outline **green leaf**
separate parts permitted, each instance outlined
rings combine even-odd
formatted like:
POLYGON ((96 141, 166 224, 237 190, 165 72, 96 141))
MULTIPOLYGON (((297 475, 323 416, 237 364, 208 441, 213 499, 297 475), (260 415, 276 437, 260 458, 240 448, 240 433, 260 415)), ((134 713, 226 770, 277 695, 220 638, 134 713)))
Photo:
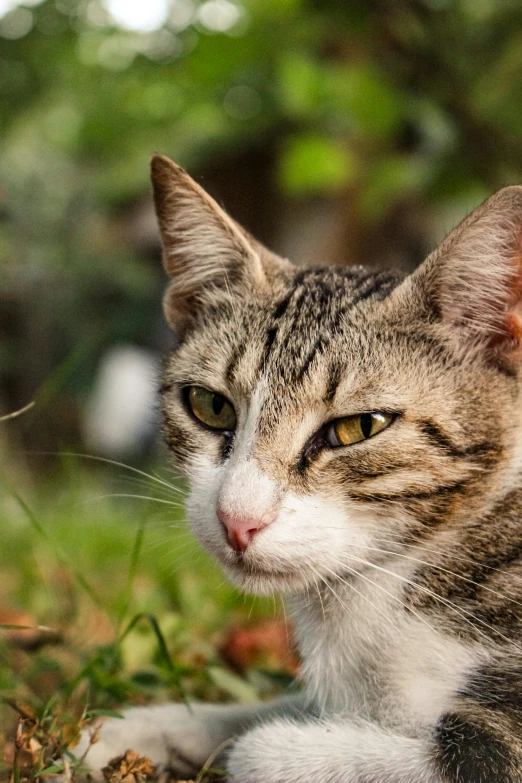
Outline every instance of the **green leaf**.
POLYGON ((124 592, 122 608, 119 615, 118 622, 118 631, 121 625, 131 603, 133 586, 144 536, 147 517, 143 516, 139 521, 133 546, 131 553, 127 580, 124 592))
POLYGON ((64 768, 62 764, 55 764, 44 769, 39 772, 39 775, 46 775, 58 773, 63 771, 64 768))
POLYGON ((94 717, 110 717, 119 719, 123 719, 124 716, 120 713, 116 711, 107 709, 93 709, 88 711, 84 714, 85 719, 89 720, 94 717))
POLYGON ((346 114, 350 125, 366 136, 381 140, 391 138, 400 125, 403 115, 403 102, 399 92, 390 85, 379 71, 368 65, 359 65, 354 67, 332 70, 329 79, 331 92, 337 109, 346 114))
POLYGON ((215 666, 208 667, 208 674, 213 683, 232 696, 240 703, 252 703, 259 700, 256 690, 248 683, 237 675, 223 668, 215 666))
POLYGON ((289 193, 300 196, 321 193, 335 192, 347 185, 354 177, 356 170, 356 160, 350 149, 336 140, 323 136, 311 134, 305 134, 292 137, 287 141, 280 164, 280 170, 279 174, 282 187, 289 193))
POLYGON ((317 114, 318 109, 324 97, 324 90, 322 70, 314 60, 304 54, 292 53, 285 53, 279 64, 277 83, 281 102, 286 113, 294 117, 312 117, 317 114))
POLYGON ((1 624, 0 626, 0 630, 30 630, 35 628, 35 626, 16 625, 12 624, 1 624))
POLYGON ((371 222, 379 219, 385 212, 390 205, 412 193, 417 192, 425 186, 431 172, 424 159, 413 156, 397 155, 378 162, 370 173, 359 203, 362 215, 371 222))

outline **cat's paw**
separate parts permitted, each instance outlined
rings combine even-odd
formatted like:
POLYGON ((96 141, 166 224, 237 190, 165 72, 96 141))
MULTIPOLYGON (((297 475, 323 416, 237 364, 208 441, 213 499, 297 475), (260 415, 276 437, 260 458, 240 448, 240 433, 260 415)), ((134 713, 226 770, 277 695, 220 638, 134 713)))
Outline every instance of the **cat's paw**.
POLYGON ((308 781, 306 757, 312 749, 306 744, 306 735, 303 731, 303 727, 297 723, 282 719, 261 725, 249 731, 237 741, 229 753, 226 765, 229 783, 304 783, 308 781))
POLYGON ((94 744, 90 744, 90 737, 92 730, 87 729, 82 732, 81 740, 74 750, 77 759, 85 755, 85 763, 97 781, 103 778, 101 771, 112 758, 122 755, 126 750, 131 749, 151 759, 152 763, 160 769, 168 769, 180 777, 187 778, 198 772, 214 748, 214 739, 205 722, 184 704, 171 704, 159 706, 133 708, 123 712, 123 719, 109 718, 102 723, 97 740, 94 744))

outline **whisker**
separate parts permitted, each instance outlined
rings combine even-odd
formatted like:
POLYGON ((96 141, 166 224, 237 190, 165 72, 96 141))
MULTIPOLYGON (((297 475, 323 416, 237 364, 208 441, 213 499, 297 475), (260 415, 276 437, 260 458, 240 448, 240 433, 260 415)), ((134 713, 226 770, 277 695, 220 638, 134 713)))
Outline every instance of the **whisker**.
MULTIPOLYGON (((466 615, 482 625, 516 648, 520 652, 522 652, 522 648, 495 628, 474 615, 473 613, 466 610, 425 587, 409 579, 390 570, 366 560, 351 555, 352 559, 365 565, 374 568, 398 579, 423 592, 427 593, 435 599, 451 608, 476 631, 481 632, 466 615)), ((488 638, 484 631, 482 634, 488 638)), ((339 561, 340 566, 344 564, 339 561)))
POLYGON ((144 487, 150 490, 159 493, 163 496, 169 498, 174 494, 175 497, 186 497, 187 495, 175 488, 168 489, 164 487, 153 484, 150 480, 132 476, 122 475, 119 479, 126 484, 130 484, 133 486, 144 487))
POLYGON ((370 545, 361 545, 361 547, 368 550, 374 551, 415 562, 443 572, 455 577, 470 584, 485 590, 505 600, 507 600, 520 606, 522 606, 522 602, 516 600, 505 594, 491 588, 486 585, 482 584, 451 570, 427 561, 414 557, 400 553, 396 553, 391 551, 369 546, 370 545))
POLYGON ((164 508, 159 509, 155 506, 147 516, 146 524, 146 528, 155 530, 162 529, 160 530, 172 529, 187 530, 187 525, 185 521, 180 519, 177 523, 171 524, 173 518, 171 513, 169 512, 167 517, 163 512, 164 508))
POLYGON ((326 617, 324 605, 317 578, 314 573, 314 583, 319 599, 321 607, 323 617, 323 621, 326 622, 326 617))
MULTIPOLYGON (((452 550, 442 547, 436 549, 425 546, 423 542, 419 542, 413 535, 405 536, 403 537, 414 542, 413 544, 408 544, 401 541, 391 539, 372 537, 375 541, 379 541, 390 544, 390 543, 397 544, 410 548, 416 549, 420 548, 424 551, 439 555, 447 556, 460 562, 475 564, 494 572, 505 575, 507 573, 505 570, 494 567, 483 561, 476 558, 470 558, 455 554, 454 550, 452 550)), ((510 579, 522 582, 522 577, 517 574, 509 573, 510 579)))
MULTIPOLYGON (((326 586, 345 609, 347 609, 349 615, 353 617, 352 612, 345 607, 343 603, 339 598, 336 593, 326 580, 322 576, 312 568, 313 576, 326 586)), ((318 678, 314 678, 315 681, 313 691, 311 694, 312 700, 319 702, 319 685, 318 678)), ((325 677, 323 690, 328 692, 330 675, 330 667, 325 667, 323 676, 325 677)), ((319 583, 316 581, 318 592, 320 592, 319 583)))
MULTIPOLYGON (((285 603, 284 604, 284 600, 280 600, 279 604, 281 608, 283 613, 283 617, 286 628, 288 629, 289 625, 288 620, 285 603)), ((289 641, 288 638, 288 630, 287 633, 287 642, 289 641)), ((280 615, 280 611, 278 616, 279 617, 280 615)))
MULTIPOLYGON (((379 612, 388 624, 393 624, 389 617, 372 602, 369 598, 359 591, 350 583, 343 579, 337 574, 329 569, 325 569, 336 578, 347 586, 352 589, 372 606, 372 608, 379 612)), ((396 596, 395 596, 383 587, 379 585, 369 578, 357 572, 356 570, 346 566, 347 570, 348 570, 357 577, 361 577, 371 584, 375 588, 379 589, 396 601, 406 608, 405 604, 396 596)), ((433 630, 434 630, 427 621, 420 617, 418 618, 421 619, 433 630)), ((340 565, 344 565, 338 561, 340 565)), ((404 634, 401 634, 404 639, 404 634)))
MULTIPOLYGON (((189 563, 193 566, 196 566, 201 560, 203 553, 199 548, 195 547, 192 552, 191 562, 189 563)), ((181 569, 186 562, 180 561, 169 571, 169 575, 172 577, 181 569)), ((187 547, 182 547, 180 551, 184 551, 187 547)), ((179 558, 179 552, 176 550, 174 550, 178 556, 179 558)), ((164 553, 165 557, 170 553, 164 553)))
POLYGON ((166 570, 170 578, 172 572, 171 570, 173 565, 177 568, 186 567, 190 567, 193 562, 193 560, 190 554, 190 550, 183 552, 184 551, 169 552, 161 551, 157 557, 157 565, 163 569, 166 570))
POLYGON ((225 578, 217 585, 216 586, 216 590, 219 590, 226 584, 230 586, 230 583, 227 578, 225 578))
POLYGON ((185 564, 196 562, 198 553, 197 548, 191 546, 192 542, 186 542, 182 545, 177 547, 169 548, 169 550, 161 552, 158 556, 158 564, 170 564, 173 566, 180 567, 185 564))
POLYGON ((340 604, 346 611, 352 619, 356 619, 355 618, 353 611, 350 607, 346 605, 334 590, 327 580, 319 573, 312 568, 311 570, 330 591, 336 599, 340 604))
MULTIPOLYGON (((160 540, 150 541, 145 544, 142 551, 151 551, 160 547, 164 547, 169 544, 176 542, 181 538, 189 538, 189 533, 178 536, 173 534, 169 537, 165 537, 160 540)), ((191 540, 182 541, 178 547, 169 547, 168 551, 160 554, 160 557, 165 556, 169 557, 177 552, 177 550, 181 548, 181 544, 188 546, 194 542, 191 536, 191 540)))
POLYGON ((71 457, 101 462, 125 469, 150 479, 171 489, 175 490, 179 489, 165 480, 150 474, 140 469, 115 460, 95 455, 71 452, 49 452, 41 451, 39 452, 32 452, 30 453, 43 455, 65 457, 71 457))
MULTIPOLYGON (((180 481, 184 481, 183 477, 179 473, 175 471, 162 468, 173 475, 176 480, 180 481)), ((157 470, 151 470, 151 475, 161 481, 166 481, 162 477, 157 470)), ((172 485, 183 491, 187 491, 184 487, 180 487, 177 485, 172 485)))
MULTIPOLYGON (((388 538, 371 535, 373 541, 389 544, 399 547, 406 547, 414 549, 418 549, 438 555, 444 555, 460 562, 475 564, 494 572, 505 575, 507 570, 500 569, 490 565, 484 561, 477 558, 470 558, 455 554, 454 550, 452 550, 442 547, 436 549, 427 546, 415 536, 401 532, 397 538, 388 538), (406 540, 414 542, 409 544, 406 540)), ((509 573, 509 578, 522 583, 522 576, 517 574, 509 573)), ((347 530, 342 526, 324 526, 324 529, 335 530, 347 530)), ((390 552, 390 554, 399 554, 396 552, 390 552)), ((436 566, 433 564, 429 563, 429 565, 436 566)))
POLYGON ((151 496, 139 495, 131 493, 108 493, 110 494, 92 497, 83 502, 87 503, 92 501, 101 500, 112 498, 131 498, 149 501, 172 506, 178 509, 182 509, 184 508, 183 504, 178 503, 174 501, 170 501, 165 499, 157 498, 151 496))

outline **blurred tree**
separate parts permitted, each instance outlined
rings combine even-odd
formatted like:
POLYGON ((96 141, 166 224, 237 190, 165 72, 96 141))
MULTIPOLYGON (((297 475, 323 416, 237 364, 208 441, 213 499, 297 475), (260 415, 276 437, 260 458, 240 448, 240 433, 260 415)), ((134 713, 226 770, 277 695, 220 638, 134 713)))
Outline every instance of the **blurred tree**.
POLYGON ((60 416, 32 416, 30 438, 70 438, 78 400, 89 386, 95 359, 105 343, 126 340, 148 345, 161 343, 158 304, 162 280, 148 194, 147 158, 154 149, 165 152, 200 176, 240 220, 277 248, 310 259, 414 266, 439 234, 489 192, 522 176, 522 6, 518 0, 146 0, 0 0, 0 366, 0 400, 14 408, 27 401, 44 381, 47 401, 68 379, 67 394, 60 397, 60 416))

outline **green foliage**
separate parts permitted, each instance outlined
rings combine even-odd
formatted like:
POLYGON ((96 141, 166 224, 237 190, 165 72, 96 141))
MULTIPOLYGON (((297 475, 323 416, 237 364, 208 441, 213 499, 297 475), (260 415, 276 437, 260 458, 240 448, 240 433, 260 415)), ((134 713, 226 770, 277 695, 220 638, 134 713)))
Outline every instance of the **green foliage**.
MULTIPOLYGON (((428 215, 443 215, 446 225, 494 189, 522 179, 522 4, 517 0, 216 0, 172 0, 167 20, 155 31, 128 30, 109 16, 110 0, 12 0, 12 10, 0 17, 0 418, 37 397, 36 408, 14 422, 20 441, 78 440, 77 424, 66 425, 72 398, 78 406, 88 393, 97 357, 106 345, 119 341, 158 346, 159 304, 164 283, 156 243, 139 235, 139 209, 150 202, 147 168, 152 151, 166 152, 197 175, 223 165, 237 203, 262 187, 249 168, 250 155, 266 162, 266 214, 285 214, 286 203, 319 197, 340 204, 356 237, 354 262, 368 262, 364 252, 376 230, 399 233, 423 219, 425 245, 432 239, 428 215), (234 193, 237 169, 245 170, 243 192, 234 193), (46 414, 52 419, 48 431, 41 426, 46 414)), ((190 697, 248 699, 268 693, 275 682, 258 670, 241 677, 223 664, 216 635, 226 625, 245 622, 250 610, 178 527, 173 531, 137 501, 93 498, 122 488, 105 474, 89 474, 63 459, 56 474, 44 470, 45 481, 32 486, 28 477, 2 477, 2 601, 23 608, 30 616, 16 625, 44 625, 59 631, 30 652, 9 642, 9 621, 0 630, 0 691, 31 702, 38 718, 55 731, 47 706, 52 695, 75 714, 110 710, 124 701, 190 697)), ((181 524, 181 510, 172 505, 169 524, 181 524)), ((261 602, 252 606, 254 619, 268 610, 261 602)), ((3 728, 10 726, 10 707, 1 715, 3 728)))
MULTIPOLYGON (((272 211, 281 212, 277 204, 318 195, 331 199, 356 193, 360 247, 399 203, 453 215, 460 198, 461 212, 483 194, 522 177, 522 8, 516 0, 447 1, 417 0, 351 0, 345 2, 302 0, 171 0, 169 16, 156 30, 127 29, 111 17, 103 0, 12 0, 12 10, 0 19, 0 261, 4 301, 21 303, 30 336, 40 333, 50 346, 46 360, 41 358, 40 384, 78 345, 77 323, 82 323, 81 340, 99 344, 75 378, 75 396, 87 393, 95 357, 103 344, 121 340, 152 344, 163 282, 159 265, 152 269, 128 228, 130 208, 149 198, 148 157, 155 150, 167 153, 196 173, 228 159, 231 172, 251 149, 266 154, 272 182, 272 211)), ((18 379, 16 359, 25 349, 12 339, 0 339, 0 372, 12 386, 32 384, 18 379)))
POLYGON ((320 193, 338 190, 347 185, 354 177, 356 163, 351 152, 333 139, 309 134, 291 137, 287 140, 281 164, 281 184, 287 189, 297 194, 320 193))
POLYGON ((180 504, 184 486, 163 473, 127 470, 127 479, 119 475, 121 468, 104 466, 99 471, 87 472, 74 457, 63 457, 61 466, 27 500, 5 475, 0 478, 3 539, 0 562, 3 577, 0 616, 18 607, 20 620, 0 625, 0 740, 13 741, 18 711, 28 752, 18 759, 28 767, 21 779, 36 780, 67 754, 77 738, 78 727, 95 718, 119 715, 118 708, 124 704, 173 699, 180 701, 194 699, 252 701, 279 691, 278 679, 256 668, 255 659, 245 675, 231 669, 219 652, 228 628, 244 627, 277 610, 272 601, 245 599, 224 581, 216 566, 203 554, 184 526, 180 504))
MULTIPOLYGON (((39 226, 54 234, 53 221, 62 222, 72 199, 92 199, 89 212, 97 202, 118 204, 146 190, 146 162, 151 150, 162 149, 187 165, 200 165, 219 150, 226 151, 239 143, 258 144, 261 131, 292 138, 296 130, 309 131, 311 125, 321 138, 343 136, 348 146, 361 139, 382 162, 398 153, 406 127, 424 137, 426 130, 419 121, 419 100, 449 113, 460 128, 459 150, 481 155, 465 137, 484 122, 491 137, 505 137, 503 144, 510 147, 522 124, 521 79, 522 59, 520 42, 522 17, 519 4, 490 0, 479 5, 451 2, 434 5, 427 2, 318 4, 301 0, 273 3, 251 0, 227 5, 237 9, 237 22, 222 33, 205 26, 204 2, 172 2, 172 21, 154 32, 137 32, 117 27, 97 0, 86 3, 45 0, 29 9, 15 8, 8 17, 26 10, 32 20, 24 36, 0 39, 0 120, 3 130, 3 176, 16 191, 25 179, 46 189, 30 208, 42 212, 39 226), (236 104, 230 91, 239 86, 248 88, 250 99, 236 104)), ((316 186, 331 189, 329 166, 316 186)), ((292 193, 295 178, 281 177, 292 193)), ((430 148, 421 149, 425 164, 430 160, 430 148)), ((358 174, 365 182, 364 164, 358 174)), ((450 157, 456 149, 443 150, 450 157)))

